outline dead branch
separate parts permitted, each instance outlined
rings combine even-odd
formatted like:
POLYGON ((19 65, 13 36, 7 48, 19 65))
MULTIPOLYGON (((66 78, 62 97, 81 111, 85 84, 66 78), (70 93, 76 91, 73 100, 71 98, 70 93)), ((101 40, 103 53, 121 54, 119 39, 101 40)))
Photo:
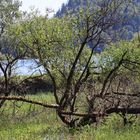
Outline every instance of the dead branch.
POLYGON ((12 101, 13 100, 18 101, 22 101, 28 103, 37 105, 48 108, 52 108, 57 109, 59 106, 56 104, 52 104, 50 105, 46 103, 38 102, 40 101, 35 101, 28 99, 22 98, 24 97, 10 96, 8 97, 4 96, 0 96, 0 100, 11 100, 12 101))

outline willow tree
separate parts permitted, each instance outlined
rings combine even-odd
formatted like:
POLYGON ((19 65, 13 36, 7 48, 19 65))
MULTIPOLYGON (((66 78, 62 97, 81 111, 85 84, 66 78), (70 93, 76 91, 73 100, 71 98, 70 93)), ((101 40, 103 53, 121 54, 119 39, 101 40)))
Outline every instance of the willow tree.
POLYGON ((78 126, 92 123, 97 122, 97 118, 107 113, 112 113, 113 111, 108 108, 110 110, 105 110, 101 111, 100 109, 96 110, 94 106, 96 99, 100 98, 100 99, 104 98, 105 92, 108 85, 108 82, 112 74, 116 70, 122 65, 122 61, 126 54, 127 53, 123 53, 120 57, 120 61, 117 62, 117 67, 111 69, 106 77, 101 84, 102 88, 98 92, 94 92, 93 86, 95 82, 98 78, 100 67, 98 70, 96 61, 94 57, 94 49, 100 45, 108 43, 112 41, 112 35, 109 34, 109 30, 114 26, 123 22, 123 17, 122 13, 124 9, 126 1, 118 0, 109 0, 105 1, 100 1, 96 6, 90 5, 77 9, 77 11, 73 13, 69 13, 64 16, 60 18, 54 18, 50 19, 46 17, 40 16, 33 16, 27 20, 20 22, 13 27, 13 32, 21 41, 24 47, 26 45, 29 49, 28 53, 30 57, 34 58, 39 66, 42 65, 53 84, 53 92, 55 100, 55 105, 50 105, 34 101, 28 100, 24 98, 19 97, 10 97, 4 99, 12 100, 16 100, 23 101, 40 105, 50 108, 55 108, 58 115, 63 122, 69 126, 78 126), (92 48, 87 46, 92 42, 92 48))

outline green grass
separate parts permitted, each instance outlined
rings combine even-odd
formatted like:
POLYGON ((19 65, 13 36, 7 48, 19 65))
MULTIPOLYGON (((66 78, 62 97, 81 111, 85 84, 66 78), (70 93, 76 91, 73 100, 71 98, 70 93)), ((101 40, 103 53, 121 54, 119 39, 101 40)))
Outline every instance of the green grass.
MULTIPOLYGON (((125 126, 124 128, 120 119, 117 115, 113 115, 107 118, 105 123, 103 124, 101 123, 98 127, 92 126, 88 126, 88 125, 84 127, 72 129, 65 126, 59 119, 56 114, 54 110, 47 109, 39 106, 35 106, 24 103, 16 103, 15 110, 13 110, 14 102, 8 102, 8 100, 2 110, 1 108, 0 115, 0 140, 46 140, 59 140, 112 140, 140 140, 140 125, 139 121, 135 124, 131 126, 125 126)), ((43 102, 54 103, 54 99, 52 95, 50 94, 41 94, 41 93, 37 95, 30 95, 29 97, 33 99, 43 101, 43 102)))

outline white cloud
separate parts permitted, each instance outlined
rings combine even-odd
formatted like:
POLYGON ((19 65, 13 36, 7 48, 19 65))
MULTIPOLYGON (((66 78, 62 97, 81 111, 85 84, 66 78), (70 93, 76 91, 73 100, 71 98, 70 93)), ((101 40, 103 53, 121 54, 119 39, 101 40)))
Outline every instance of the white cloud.
POLYGON ((46 8, 48 8, 54 10, 55 12, 61 7, 62 3, 66 3, 68 1, 66 0, 21 0, 22 2, 22 7, 20 9, 24 11, 30 11, 30 9, 33 5, 34 6, 36 10, 37 9, 42 13, 40 14, 45 14, 46 8))

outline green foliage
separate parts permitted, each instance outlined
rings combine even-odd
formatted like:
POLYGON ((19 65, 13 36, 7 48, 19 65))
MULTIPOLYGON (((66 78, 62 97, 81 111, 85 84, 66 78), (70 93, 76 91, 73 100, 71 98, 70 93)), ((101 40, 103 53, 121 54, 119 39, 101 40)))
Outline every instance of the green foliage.
MULTIPOLYGON (((124 65, 126 65, 131 68, 133 65, 131 62, 133 62, 138 66, 140 66, 136 64, 139 64, 140 62, 140 50, 138 45, 138 41, 132 40, 130 41, 123 41, 113 44, 109 46, 103 51, 101 55, 98 55, 99 60, 99 64, 103 71, 103 73, 109 72, 110 70, 118 65, 118 63, 121 59, 124 53, 126 53, 126 54, 123 59, 127 61, 128 61, 128 63, 124 63, 124 65), (132 64, 132 66, 130 65, 132 64)), ((124 70, 125 73, 125 68, 123 67, 121 67, 119 68, 124 70)))
POLYGON ((0 3, 0 12, 1 10, 0 17, 0 53, 2 54, 1 57, 2 61, 3 59, 7 59, 7 55, 8 56, 10 60, 10 56, 12 59, 12 57, 16 50, 17 48, 17 54, 18 52, 17 44, 19 43, 16 37, 15 39, 15 36, 12 36, 9 32, 9 31, 11 27, 11 25, 15 24, 20 18, 21 16, 21 14, 19 10, 19 6, 22 4, 18 1, 8 0, 4 1, 6 0, 1 0, 0 3))
POLYGON ((1 15, 0 13, 1 24, 7 25, 6 24, 15 22, 15 18, 16 19, 20 17, 19 6, 21 6, 21 3, 19 1, 7 0, 1 0, 0 3, 0 7, 1 15))
POLYGON ((109 46, 99 55, 97 55, 97 56, 99 60, 98 67, 99 67, 98 70, 100 74, 100 78, 104 81, 110 74, 110 78, 108 80, 112 86, 111 89, 113 91, 124 92, 133 94, 134 93, 139 93, 140 87, 139 89, 140 78, 139 74, 140 64, 140 55, 139 42, 135 37, 133 40, 129 41, 121 41, 113 44, 109 46))
MULTIPOLYGON (((79 42, 78 44, 77 29, 73 25, 75 18, 73 17, 66 16, 62 18, 55 18, 49 19, 45 17, 39 16, 36 15, 31 18, 27 19, 29 20, 22 21, 12 26, 10 30, 11 35, 14 35, 15 37, 20 39, 20 49, 24 48, 24 46, 27 46, 29 50, 28 51, 28 55, 33 58, 37 58, 38 59, 40 64, 51 71, 52 74, 55 75, 58 84, 62 83, 66 77, 67 77, 73 62, 76 56, 80 46, 79 42)), ((84 64, 87 60, 86 56, 90 54, 90 48, 86 47, 84 50, 79 61, 79 63, 77 67, 77 72, 82 69, 82 68, 84 64)))

